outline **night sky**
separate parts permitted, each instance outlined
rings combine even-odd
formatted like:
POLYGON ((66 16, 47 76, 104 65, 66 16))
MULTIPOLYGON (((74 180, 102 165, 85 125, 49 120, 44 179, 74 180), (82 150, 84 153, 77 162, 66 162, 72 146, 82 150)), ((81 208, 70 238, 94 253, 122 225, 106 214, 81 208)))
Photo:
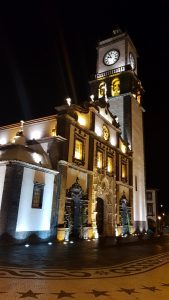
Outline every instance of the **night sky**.
POLYGON ((169 168, 169 158, 168 137, 169 103, 168 90, 169 80, 168 76, 169 64, 169 33, 167 1, 162 0, 151 7, 146 6, 147 1, 79 1, 77 5, 72 1, 47 1, 6 1, 4 5, 0 7, 0 99, 1 103, 0 116, 0 126, 7 124, 40 117, 55 113, 54 107, 63 103, 68 96, 72 98, 72 102, 79 104, 89 99, 90 91, 88 82, 96 71, 96 48, 98 41, 111 37, 113 29, 118 26, 123 30, 127 31, 136 47, 139 55, 138 64, 138 76, 142 83, 145 90, 143 105, 146 111, 144 115, 145 148, 146 162, 146 179, 147 187, 159 188, 159 200, 169 210, 169 202, 167 188, 169 184, 168 172, 169 168))

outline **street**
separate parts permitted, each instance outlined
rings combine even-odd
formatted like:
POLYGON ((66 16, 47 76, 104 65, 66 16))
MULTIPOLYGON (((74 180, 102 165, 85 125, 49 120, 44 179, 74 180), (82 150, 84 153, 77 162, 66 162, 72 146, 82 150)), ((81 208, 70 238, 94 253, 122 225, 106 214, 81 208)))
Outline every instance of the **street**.
POLYGON ((169 237, 165 236, 148 240, 136 241, 132 242, 126 240, 117 246, 112 239, 105 239, 89 241, 78 241, 73 243, 63 244, 54 243, 51 245, 46 244, 30 245, 28 248, 23 245, 7 246, 1 246, 0 254, 0 299, 37 299, 41 300, 66 299, 106 299, 121 300, 132 299, 165 299, 169 299, 169 237))

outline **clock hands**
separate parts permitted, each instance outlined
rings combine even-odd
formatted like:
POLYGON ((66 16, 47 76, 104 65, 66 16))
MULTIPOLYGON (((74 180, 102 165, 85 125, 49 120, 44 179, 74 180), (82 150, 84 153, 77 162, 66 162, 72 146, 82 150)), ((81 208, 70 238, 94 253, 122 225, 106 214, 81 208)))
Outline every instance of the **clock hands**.
POLYGON ((104 63, 107 65, 111 65, 115 63, 118 59, 120 54, 118 50, 112 49, 114 50, 110 50, 105 54, 104 59, 104 63))

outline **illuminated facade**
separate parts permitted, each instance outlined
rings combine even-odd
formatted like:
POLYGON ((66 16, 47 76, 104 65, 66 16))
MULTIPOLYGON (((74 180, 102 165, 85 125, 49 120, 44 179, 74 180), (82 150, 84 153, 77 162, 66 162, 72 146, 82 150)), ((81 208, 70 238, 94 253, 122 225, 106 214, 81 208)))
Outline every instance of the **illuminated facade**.
POLYGON ((0 232, 0 240, 10 241, 12 242, 27 241, 28 237, 31 240, 45 240, 55 236, 56 214, 56 177, 58 172, 52 168, 50 160, 45 150, 49 141, 43 139, 40 145, 33 137, 34 135, 40 138, 40 134, 44 134, 52 125, 52 118, 47 119, 39 120, 38 124, 33 125, 30 121, 30 126, 26 126, 25 131, 25 136, 23 133, 23 126, 18 124, 4 127, 0 129, 0 140, 1 144, 0 151, 0 232))
MULTIPOLYGON (((97 72, 94 79, 91 83, 91 90, 93 95, 99 94, 101 83, 104 82, 104 90, 106 93, 99 99, 104 99, 108 102, 110 111, 117 116, 119 121, 122 135, 122 137, 133 152, 132 159, 133 164, 132 169, 133 177, 132 181, 133 187, 133 209, 134 226, 140 231, 147 229, 147 217, 145 193, 145 176, 144 153, 143 119, 142 116, 144 110, 142 106, 142 101, 143 88, 140 81, 137 76, 137 52, 128 34, 122 32, 118 29, 113 32, 112 38, 99 42, 97 49, 98 53, 97 66, 97 72)), ((125 166, 123 166, 122 173, 125 173, 125 166)))
MULTIPOLYGON (((137 230, 146 230, 144 183, 144 177, 143 137, 141 116, 142 110, 140 99, 142 91, 142 87, 128 61, 124 62, 121 56, 123 52, 123 44, 120 39, 122 49, 112 46, 112 39, 108 40, 109 47, 105 41, 100 43, 96 78, 90 83, 92 92, 96 99, 82 105, 68 104, 56 108, 56 115, 12 125, 0 128, 0 170, 1 174, 0 185, 0 220, 1 226, 0 237, 6 234, 16 240, 24 241, 34 236, 42 240, 48 240, 55 237, 60 241, 80 238, 85 239, 103 236, 113 236, 130 234, 137 230), (109 61, 109 54, 116 55, 109 61), (115 47, 117 51, 108 51, 115 47)), ((131 47, 129 57, 135 53, 131 47)), ((122 39, 129 39, 127 35, 122 35, 122 39)), ((132 63, 133 69, 138 67, 132 63)))

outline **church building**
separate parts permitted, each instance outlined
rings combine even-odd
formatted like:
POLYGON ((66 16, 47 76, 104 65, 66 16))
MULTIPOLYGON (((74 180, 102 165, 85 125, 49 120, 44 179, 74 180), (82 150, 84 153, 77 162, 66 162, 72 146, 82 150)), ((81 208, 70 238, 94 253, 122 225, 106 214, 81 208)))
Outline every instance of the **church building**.
POLYGON ((0 128, 0 240, 9 238, 15 242, 22 242, 34 240, 45 241, 55 240, 64 241, 75 239, 87 239, 98 238, 102 236, 111 237, 130 234, 147 230, 147 219, 145 195, 145 171, 144 158, 143 113, 142 100, 143 88, 137 76, 137 52, 128 34, 115 29, 110 38, 98 43, 97 50, 98 51, 96 73, 90 84, 91 90, 91 100, 80 105, 74 105, 69 97, 67 100, 67 104, 55 107, 56 114, 46 117, 1 127, 0 128))

